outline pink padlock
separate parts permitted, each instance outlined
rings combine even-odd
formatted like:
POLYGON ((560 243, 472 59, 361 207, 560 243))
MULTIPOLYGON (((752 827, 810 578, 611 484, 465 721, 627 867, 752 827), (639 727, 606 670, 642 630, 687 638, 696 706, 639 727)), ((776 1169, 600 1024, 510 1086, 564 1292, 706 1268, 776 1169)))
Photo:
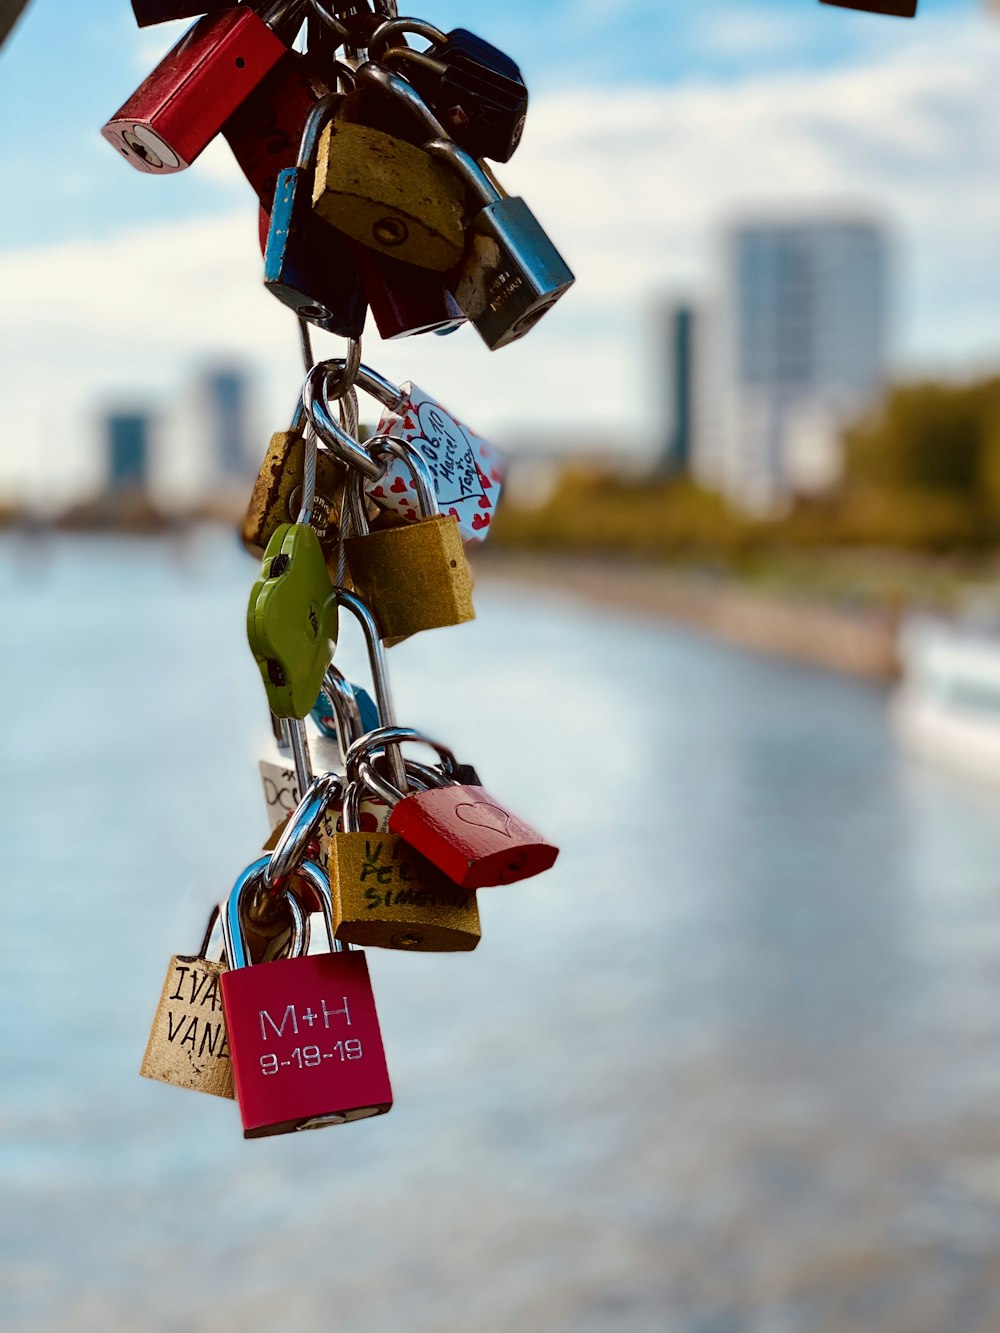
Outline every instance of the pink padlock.
POLYGON ((301 908, 291 888, 285 889, 295 928, 292 957, 249 967, 242 915, 271 858, 261 858, 239 877, 222 914, 228 968, 220 982, 236 1092, 246 1139, 315 1128, 383 1114, 392 1107, 392 1094, 366 961, 361 951, 344 952, 333 938, 327 879, 319 867, 305 861, 297 871, 322 901, 332 950, 329 954, 304 956, 301 908))

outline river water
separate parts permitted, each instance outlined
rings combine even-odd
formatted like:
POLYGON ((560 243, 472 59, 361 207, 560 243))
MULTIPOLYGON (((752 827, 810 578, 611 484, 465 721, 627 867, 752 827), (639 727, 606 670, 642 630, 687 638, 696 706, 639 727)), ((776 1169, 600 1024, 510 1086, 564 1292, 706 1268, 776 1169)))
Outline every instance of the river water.
MULTIPOLYGON (((139 1079, 137 1069, 169 955, 197 947, 210 903, 225 893, 267 833, 255 758, 268 738, 262 691, 241 628, 253 563, 216 533, 186 543, 93 539, 1 543, 3 750, 0 783, 5 908, 0 939, 2 1326, 9 1329, 354 1330, 375 1333, 678 1331, 684 1333, 995 1333, 1000 1326, 1000 797, 911 764, 893 750, 881 692, 812 670, 743 655, 677 629, 525 586, 483 580, 475 624, 416 638, 391 652, 399 716, 450 741, 499 796, 562 844, 560 862, 544 878, 480 894, 484 943, 468 956, 369 954, 396 1100, 390 1116, 315 1133, 244 1142, 233 1104, 139 1079)), ((360 679, 359 646, 345 631, 344 661, 360 679)))

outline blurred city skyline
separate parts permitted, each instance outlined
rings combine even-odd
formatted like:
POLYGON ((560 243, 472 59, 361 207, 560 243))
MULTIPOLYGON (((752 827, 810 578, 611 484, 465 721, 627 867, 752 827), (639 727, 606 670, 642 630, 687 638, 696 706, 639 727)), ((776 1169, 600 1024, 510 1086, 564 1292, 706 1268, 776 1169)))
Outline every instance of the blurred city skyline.
MULTIPOLYGON (((509 191, 524 195, 577 273, 577 285, 523 343, 491 356, 469 329, 447 339, 365 340, 365 359, 394 379, 415 381, 503 447, 574 438, 652 457, 663 438, 659 314, 669 293, 711 288, 726 230, 741 218, 870 216, 887 229, 894 311, 888 342, 889 375, 972 374, 1000 365, 1000 189, 1000 151, 991 132, 1000 101, 994 70, 1000 60, 1000 27, 972 0, 939 0, 913 24, 835 9, 807 0, 685 5, 640 3, 606 10, 581 0, 544 11, 519 2, 475 17, 474 26, 514 54, 534 93, 523 147, 499 175, 509 191)), ((221 140, 187 171, 161 180, 135 173, 99 139, 99 125, 132 91, 185 25, 137 30, 127 0, 99 0, 85 9, 62 0, 35 0, 0 56, 0 168, 19 184, 19 204, 0 223, 0 340, 5 370, 0 427, 9 443, 0 462, 0 496, 16 491, 32 503, 91 489, 100 479, 99 423, 106 408, 124 398, 149 405, 163 421, 160 480, 169 492, 197 493, 204 474, 182 395, 209 362, 242 361, 252 369, 260 456, 272 431, 287 424, 302 375, 294 320, 262 288, 255 201, 221 140), (28 91, 43 82, 51 90, 25 126, 28 91), (45 140, 60 145, 56 155, 38 152, 45 140)), ((458 0, 443 0, 420 11, 445 28, 471 20, 458 0)), ((319 335, 317 352, 336 356, 341 344, 319 335)))

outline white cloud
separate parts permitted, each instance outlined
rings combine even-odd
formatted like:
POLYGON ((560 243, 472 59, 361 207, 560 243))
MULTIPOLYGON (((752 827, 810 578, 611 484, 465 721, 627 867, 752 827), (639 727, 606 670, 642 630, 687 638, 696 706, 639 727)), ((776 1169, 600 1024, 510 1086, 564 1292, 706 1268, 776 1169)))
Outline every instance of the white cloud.
MULTIPOLYGON (((663 290, 698 287, 709 279, 720 220, 748 211, 858 209, 884 216, 904 243, 899 275, 906 329, 899 350, 904 361, 987 359, 1000 351, 1000 146, 994 129, 1000 118, 1000 33, 981 21, 955 22, 906 31, 908 35, 862 65, 825 72, 794 72, 720 85, 704 83, 602 95, 592 88, 536 100, 522 151, 501 173, 509 190, 525 196, 579 275, 577 285, 523 343, 490 355, 472 332, 385 345, 370 337, 365 357, 392 377, 415 379, 485 433, 522 435, 532 422, 628 441, 654 434, 660 392, 647 384, 653 353, 643 342, 653 300, 663 290)), ((170 402, 199 356, 234 350, 259 364, 268 416, 261 434, 284 422, 299 376, 294 322, 261 287, 254 209, 248 205, 229 215, 0 257, 0 346, 7 388, 0 406, 0 429, 21 444, 5 467, 22 477, 77 466, 81 420, 106 396, 128 387, 170 402)), ((214 176, 226 177, 222 148, 204 160, 214 176)))

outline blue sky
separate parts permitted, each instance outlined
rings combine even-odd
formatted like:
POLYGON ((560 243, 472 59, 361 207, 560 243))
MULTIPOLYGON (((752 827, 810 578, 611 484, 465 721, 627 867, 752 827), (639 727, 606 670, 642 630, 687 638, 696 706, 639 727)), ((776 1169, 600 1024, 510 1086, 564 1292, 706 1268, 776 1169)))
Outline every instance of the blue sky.
MULTIPOLYGON (((0 213, 0 248, 106 234, 109 230, 210 213, 232 204, 232 189, 195 169, 155 181, 128 169, 96 131, 186 28, 187 21, 137 30, 128 0, 33 0, 0 57, 0 179, 18 182, 17 205, 0 213)), ((710 80, 722 85, 775 71, 848 65, 866 52, 910 38, 907 22, 834 9, 811 0, 629 0, 611 5, 602 0, 510 0, 480 7, 464 0, 428 0, 420 13, 444 29, 469 25, 518 59, 532 92, 539 95, 570 89, 590 89, 595 99, 612 98, 618 90, 710 80)), ((975 7, 970 0, 923 0, 922 26, 975 7)))
MULTIPOLYGON (((917 21, 892 20, 823 6, 813 0, 561 0, 474 6, 454 0, 427 0, 421 15, 447 29, 464 23, 507 50, 522 66, 533 95, 523 146, 499 174, 510 192, 523 194, 578 274, 577 285, 522 343, 490 355, 471 332, 384 345, 367 336, 365 358, 397 380, 414 378, 482 432, 514 444, 535 427, 581 438, 601 434, 629 449, 656 434, 650 339, 658 301, 676 291, 711 294, 720 235, 728 219, 762 211, 859 211, 884 220, 895 242, 894 365, 900 374, 1000 366, 1000 24, 971 0, 923 0, 917 21)), ((261 287, 254 200, 220 140, 187 171, 159 178, 135 172, 98 133, 187 24, 137 30, 128 0, 34 0, 0 56, 0 171, 10 190, 0 217, 0 359, 5 368, 0 430, 24 444, 0 459, 0 481, 45 491, 84 484, 93 472, 93 421, 103 402, 155 401, 165 420, 164 478, 180 484, 191 471, 185 396, 194 368, 206 358, 241 357, 257 369, 263 439, 286 419, 299 377, 294 336, 284 311, 261 287)))

